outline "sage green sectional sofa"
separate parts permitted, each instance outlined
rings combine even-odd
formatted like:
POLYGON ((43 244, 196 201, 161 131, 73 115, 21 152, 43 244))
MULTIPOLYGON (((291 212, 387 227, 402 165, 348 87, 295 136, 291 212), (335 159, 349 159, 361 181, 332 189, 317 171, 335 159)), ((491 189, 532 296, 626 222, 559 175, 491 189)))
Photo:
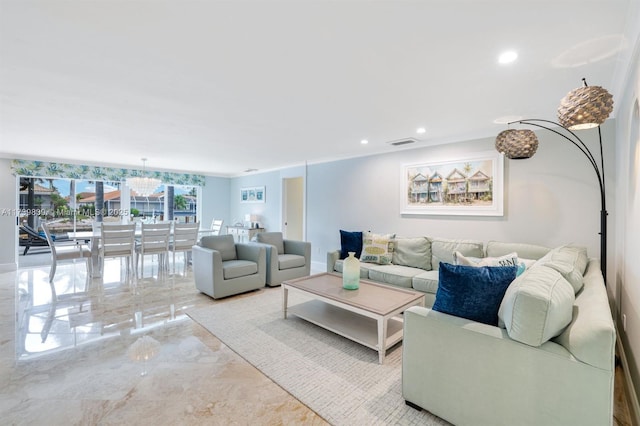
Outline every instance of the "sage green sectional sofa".
MULTIPOLYGON (((613 420, 614 355, 616 335, 599 260, 588 258, 585 248, 566 246, 550 249, 538 246, 490 241, 484 247, 480 241, 422 238, 396 239, 399 252, 390 265, 361 264, 361 278, 423 291, 427 294, 427 307, 413 307, 405 311, 402 362, 402 394, 407 404, 417 409, 424 409, 456 425, 537 425, 611 425, 613 420), (509 284, 499 305, 497 327, 432 309, 438 287, 438 267, 440 261, 453 263, 456 250, 463 255, 487 260, 515 252, 519 259, 529 259, 526 269, 509 284)), ((339 273, 342 267, 338 252, 329 252, 327 270, 339 273)))
MULTIPOLYGON (((486 256, 495 257, 506 255, 510 253, 517 252, 519 258, 533 261, 540 258, 549 252, 549 248, 530 244, 508 243, 493 241, 488 242, 486 248, 484 242, 477 240, 451 239, 432 237, 413 237, 409 238, 395 237, 393 241, 394 246, 392 263, 387 265, 381 265, 374 263, 361 262, 360 271, 361 278, 385 284, 417 290, 426 293, 425 302, 427 307, 432 307, 438 287, 439 262, 454 263, 455 252, 474 258, 482 258, 486 256)), ((340 250, 327 252, 327 272, 342 274, 343 261, 340 257, 340 250)))

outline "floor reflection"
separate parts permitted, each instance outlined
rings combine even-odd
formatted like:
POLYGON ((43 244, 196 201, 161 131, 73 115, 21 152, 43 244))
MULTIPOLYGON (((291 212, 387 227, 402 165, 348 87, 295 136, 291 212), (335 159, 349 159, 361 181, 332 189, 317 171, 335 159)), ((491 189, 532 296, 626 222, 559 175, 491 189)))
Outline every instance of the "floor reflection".
POLYGON ((0 416, 3 424, 93 425, 106 424, 324 424, 323 420, 244 360, 186 315, 187 309, 213 306, 226 300, 216 301, 196 291, 191 267, 185 269, 177 255, 176 275, 159 268, 156 260, 145 262, 144 278, 129 277, 120 259, 107 259, 102 279, 87 277, 85 262, 60 262, 53 284, 48 283, 49 265, 33 265, 11 272, 0 273, 0 366, 0 416), (154 343, 152 352, 136 350, 140 340, 154 343))
POLYGON ((169 322, 185 319, 184 311, 196 305, 193 301, 192 281, 181 275, 174 275, 149 265, 144 278, 137 278, 132 274, 127 274, 118 259, 105 261, 104 277, 92 279, 87 276, 86 268, 82 262, 59 265, 60 272, 56 276, 53 283, 49 283, 46 267, 20 270, 17 277, 17 291, 16 356, 19 361, 53 351, 62 350, 102 339, 131 334, 139 334, 169 322))

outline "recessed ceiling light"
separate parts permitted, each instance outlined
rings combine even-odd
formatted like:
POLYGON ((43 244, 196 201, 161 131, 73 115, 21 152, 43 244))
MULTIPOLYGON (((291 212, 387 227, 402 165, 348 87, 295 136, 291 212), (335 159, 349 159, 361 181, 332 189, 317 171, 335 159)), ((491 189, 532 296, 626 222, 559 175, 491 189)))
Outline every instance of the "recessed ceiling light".
POLYGON ((421 134, 427 133, 426 132, 426 128, 422 127, 420 127, 416 129, 416 133, 421 134))
POLYGON ((363 139, 359 142, 364 145, 368 144, 368 140, 364 139, 363 139))
POLYGON ((501 64, 506 64, 514 62, 517 59, 518 55, 516 51, 506 51, 499 55, 498 62, 501 64))

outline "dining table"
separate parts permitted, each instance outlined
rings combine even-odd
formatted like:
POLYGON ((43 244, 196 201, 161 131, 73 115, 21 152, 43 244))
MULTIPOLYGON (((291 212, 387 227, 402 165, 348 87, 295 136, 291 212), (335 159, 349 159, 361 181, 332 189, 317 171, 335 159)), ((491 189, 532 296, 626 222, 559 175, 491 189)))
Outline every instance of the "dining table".
MULTIPOLYGON (((73 231, 67 232, 68 238, 72 240, 80 240, 89 244, 91 249, 91 255, 93 271, 93 277, 102 277, 99 253, 99 241, 101 238, 101 234, 99 230, 94 231, 73 231)), ((199 236, 210 234, 213 230, 209 229, 202 229, 198 231, 199 236)), ((136 228, 135 234, 135 238, 138 239, 142 236, 142 232, 140 228, 136 228)), ((173 227, 171 230, 171 234, 173 234, 173 227)))

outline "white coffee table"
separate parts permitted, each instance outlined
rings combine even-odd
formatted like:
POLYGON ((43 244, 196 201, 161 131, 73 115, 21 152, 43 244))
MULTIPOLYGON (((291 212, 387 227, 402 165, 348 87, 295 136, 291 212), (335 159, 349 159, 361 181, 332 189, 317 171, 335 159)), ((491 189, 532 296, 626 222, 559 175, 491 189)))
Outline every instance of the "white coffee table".
POLYGON ((397 287, 388 286, 360 279, 360 288, 356 290, 346 290, 342 288, 342 276, 333 274, 323 273, 283 282, 283 311, 284 319, 290 313, 360 344, 378 351, 380 365, 384 362, 387 349, 402 340, 403 323, 398 315, 413 305, 425 306, 425 294, 397 287), (296 291, 313 299, 304 303, 288 306, 288 291, 296 291))

